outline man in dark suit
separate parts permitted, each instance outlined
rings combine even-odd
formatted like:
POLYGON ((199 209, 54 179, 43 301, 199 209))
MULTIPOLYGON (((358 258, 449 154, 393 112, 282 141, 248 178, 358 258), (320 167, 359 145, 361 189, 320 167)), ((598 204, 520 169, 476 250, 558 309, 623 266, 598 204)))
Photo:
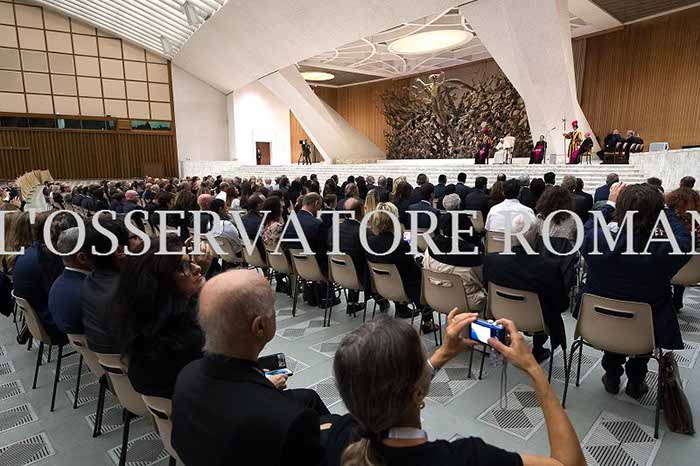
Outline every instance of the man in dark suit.
POLYGON ((420 188, 421 200, 409 206, 406 212, 411 227, 414 220, 418 229, 426 229, 430 228, 431 220, 428 212, 434 214, 436 221, 436 225, 439 223, 440 211, 432 206, 434 195, 434 188, 432 184, 425 182, 420 188), (412 214, 409 212, 419 212, 416 214, 412 214))
POLYGON ((481 211, 485 222, 489 209, 489 196, 486 192, 487 181, 487 177, 477 177, 475 181, 475 187, 465 198, 462 205, 463 210, 481 211))
POLYGON ((576 178, 570 175, 567 175, 563 177, 561 186, 569 191, 572 195, 574 199, 575 206, 574 211, 584 223, 587 221, 590 215, 590 208, 593 206, 588 207, 588 201, 585 197, 576 195, 575 193, 576 185, 577 185, 576 178))
POLYGON ((417 177, 417 186, 413 190, 409 199, 410 204, 415 204, 419 202, 423 199, 421 192, 421 188, 424 184, 428 183, 428 179, 427 175, 421 173, 417 177))
POLYGON ((440 200, 447 194, 445 193, 446 187, 447 179, 446 175, 442 174, 438 176, 438 183, 434 188, 434 193, 435 199, 440 200))
POLYGON ((472 191, 466 184, 466 173, 462 172, 458 174, 457 180, 457 184, 455 186, 455 191, 460 197, 463 203, 467 195, 472 191))
POLYGON ((593 199, 594 203, 602 201, 607 201, 610 193, 610 189, 612 185, 619 182, 619 176, 615 173, 609 173, 606 178, 606 184, 597 188, 594 194, 594 198, 593 199))
POLYGON ((375 190, 378 200, 381 202, 390 202, 390 194, 387 188, 387 178, 382 175, 377 178, 377 187, 376 185, 375 190))
MULTIPOLYGON (((661 234, 654 230, 658 218, 664 208, 664 197, 659 191, 646 184, 626 185, 619 183, 612 186, 608 202, 601 210, 606 222, 615 222, 620 225, 628 212, 635 211, 634 221, 633 244, 627 244, 627 229, 629 225, 625 224, 613 235, 616 242, 612 250, 605 239, 602 227, 591 219, 584 225, 584 240, 580 250, 588 266, 588 274, 583 292, 617 300, 647 303, 651 306, 656 347, 671 350, 678 350, 684 348, 678 320, 674 311, 670 282, 675 275, 689 260, 691 256, 686 255, 692 248, 691 233, 672 208, 664 210, 672 231, 661 234), (673 234, 680 250, 683 254, 675 256, 670 243, 661 239, 669 237, 669 232, 673 234), (635 253, 625 254, 629 246, 635 253), (649 242, 652 235, 656 242, 649 242)), ((620 387, 620 378, 623 373, 627 373, 626 395, 639 400, 649 389, 646 380, 648 358, 637 357, 626 360, 626 356, 606 352, 603 357, 602 365, 606 373, 603 377, 603 384, 609 393, 618 394, 620 387)))
POLYGON ((619 130, 615 129, 612 133, 608 134, 604 139, 604 146, 601 150, 597 152, 599 158, 604 161, 604 156, 606 152, 613 152, 617 149, 617 144, 624 141, 623 137, 620 135, 619 130))
MULTIPOLYGON (((123 211, 125 215, 132 211, 139 211, 143 211, 143 207, 140 206, 138 202, 139 201, 139 197, 138 193, 134 190, 127 190, 124 195, 125 201, 123 211)), ((141 231, 144 231, 144 214, 141 212, 136 213, 132 214, 132 219, 134 223, 141 231)))
MULTIPOLYGON (((560 264, 555 260, 550 259, 543 254, 529 256, 523 246, 518 245, 511 248, 515 255, 508 255, 493 253, 484 256, 483 266, 484 281, 517 290, 533 292, 537 294, 542 308, 543 318, 549 329, 551 341, 550 345, 552 349, 556 349, 560 344, 566 345, 563 320, 561 316, 569 307, 569 293, 560 264)), ((521 213, 512 219, 512 233, 522 233, 530 246, 537 251, 541 245, 537 243, 537 227, 533 224, 525 231, 525 221, 521 213)), ((536 335, 533 340, 533 355, 538 362, 542 362, 550 357, 551 352, 543 346, 548 339, 547 335, 536 335)))
MULTIPOLYGON (((128 231, 122 222, 109 219, 101 219, 99 224, 117 238, 117 249, 109 255, 102 255, 92 254, 92 261, 94 265, 94 270, 84 281, 81 290, 81 306, 83 318, 83 323, 89 348, 97 353, 115 354, 121 352, 121 346, 114 323, 115 316, 112 304, 115 298, 119 282, 120 270, 125 258, 125 251, 127 247, 129 235, 128 231)), ((111 250, 112 246, 109 238, 96 230, 90 223, 86 228, 86 246, 90 251, 94 248, 97 253, 106 254, 111 250)))
POLYGON ((249 197, 246 206, 248 213, 240 218, 242 222, 247 235, 251 242, 255 240, 256 236, 259 235, 258 241, 256 242, 256 246, 260 252, 261 257, 265 257, 265 252, 262 240, 262 234, 261 227, 263 216, 261 212, 263 203, 265 199, 263 195, 255 193, 249 197))
POLYGON ((582 197, 585 201, 585 212, 591 212, 594 203, 592 195, 584 191, 584 186, 585 188, 584 181, 580 178, 576 178, 576 188, 573 194, 577 197, 582 197))
MULTIPOLYGON (((63 272, 52 285, 48 298, 49 311, 58 329, 65 334, 84 334, 84 328, 82 320, 81 295, 82 286, 86 277, 93 269, 89 250, 83 243, 83 247, 74 254, 62 257, 64 268, 63 272)), ((79 241, 79 227, 71 227, 60 234, 56 250, 63 254, 68 253, 75 249, 79 241)))
POLYGON ((556 184, 556 174, 553 172, 546 172, 543 177, 545 182, 546 187, 547 186, 552 186, 556 184))
POLYGON ((297 465, 318 465, 322 463, 323 449, 320 444, 321 423, 328 420, 329 412, 318 395, 310 389, 285 390, 287 377, 283 375, 267 376, 257 362, 260 354, 276 332, 274 296, 266 280, 254 271, 237 270, 218 275, 206 284, 200 293, 198 319, 205 336, 205 356, 187 365, 179 374, 174 391, 172 445, 184 463, 190 466, 226 466, 236 464, 254 464, 258 466, 297 465))
POLYGON ((530 176, 525 175, 518 178, 521 184, 521 190, 519 195, 519 199, 520 203, 535 210, 536 202, 536 196, 529 187, 530 183, 530 176))

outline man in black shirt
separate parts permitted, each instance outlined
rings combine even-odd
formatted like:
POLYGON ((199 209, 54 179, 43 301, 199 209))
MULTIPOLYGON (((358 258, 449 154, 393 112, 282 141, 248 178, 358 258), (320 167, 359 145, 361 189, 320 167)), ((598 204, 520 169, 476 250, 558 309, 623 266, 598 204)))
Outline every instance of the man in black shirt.
POLYGON ((466 173, 462 172, 458 174, 457 180, 457 184, 455 186, 455 191, 460 197, 463 202, 466 197, 472 190, 465 184, 466 180, 466 173))
POLYGON ((463 210, 481 211, 485 222, 489 209, 489 196, 486 192, 487 181, 487 177, 477 177, 474 190, 466 196, 462 204, 463 210))

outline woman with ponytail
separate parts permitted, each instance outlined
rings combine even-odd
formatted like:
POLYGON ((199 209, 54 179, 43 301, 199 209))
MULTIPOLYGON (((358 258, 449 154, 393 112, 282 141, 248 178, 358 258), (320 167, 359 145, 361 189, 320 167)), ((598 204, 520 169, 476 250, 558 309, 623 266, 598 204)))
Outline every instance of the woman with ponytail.
POLYGON ((428 435, 422 428, 420 411, 424 407, 432 376, 447 362, 476 343, 462 336, 479 315, 472 313, 460 313, 455 309, 450 313, 443 345, 428 359, 417 331, 408 322, 383 316, 368 322, 346 336, 335 353, 333 372, 340 395, 350 414, 332 427, 327 444, 327 465, 356 466, 503 466, 514 465, 577 466, 586 464, 574 429, 547 381, 547 377, 532 355, 525 340, 510 321, 503 319, 497 322, 505 327, 508 337, 508 346, 492 339, 488 342, 512 364, 528 374, 542 406, 552 449, 550 457, 509 452, 487 444, 477 437, 464 438, 451 442, 443 440, 429 440, 428 435))

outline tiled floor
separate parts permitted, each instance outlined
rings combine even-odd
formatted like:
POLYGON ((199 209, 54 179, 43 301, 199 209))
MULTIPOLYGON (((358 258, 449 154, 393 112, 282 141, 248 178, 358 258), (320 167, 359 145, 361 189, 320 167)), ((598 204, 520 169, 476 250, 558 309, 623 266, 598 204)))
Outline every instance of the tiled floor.
MULTIPOLYGON (((78 409, 72 409, 77 370, 72 357, 65 361, 56 399, 56 412, 49 412, 54 362, 41 366, 37 390, 30 389, 37 350, 17 346, 15 327, 8 318, 0 321, 0 465, 114 466, 118 459, 122 436, 121 415, 117 400, 108 396, 104 420, 104 432, 101 437, 91 438, 98 387, 92 374, 82 375, 78 409)), ((508 369, 507 399, 499 400, 500 370, 487 358, 482 381, 477 379, 481 358, 478 352, 473 359, 472 373, 468 374, 469 354, 459 356, 436 376, 423 413, 424 425, 431 438, 451 439, 469 436, 478 436, 493 444, 512 450, 544 454, 549 452, 541 410, 525 376, 512 368, 508 369)), ((601 383, 600 353, 585 348, 579 388, 570 386, 567 411, 581 439, 589 464, 601 466, 696 465, 700 456, 700 442, 695 438, 667 432, 662 418, 660 439, 653 439, 655 394, 653 390, 638 403, 622 393, 616 397, 605 392, 601 383)), ((278 331, 265 353, 284 352, 295 375, 287 382, 290 387, 314 387, 335 413, 346 413, 332 379, 332 358, 342 336, 362 323, 362 317, 346 316, 344 304, 334 307, 331 327, 322 327, 323 310, 300 304, 296 317, 291 317, 291 299, 277 293, 278 331)), ((700 290, 688 290, 681 320, 690 324, 683 327, 687 349, 678 353, 681 376, 692 407, 700 413, 700 371, 696 362, 700 344, 700 290)), ((167 465, 167 457, 149 419, 132 423, 128 464, 134 466, 167 465)), ((557 352, 554 359, 553 384, 559 395, 563 389, 563 369, 561 354, 557 352)), ((429 352, 435 348, 434 340, 426 335, 422 340, 429 352)), ((568 334, 573 335, 574 320, 566 316, 568 334)), ((650 372, 648 378, 652 388, 656 382, 656 372, 650 372)))

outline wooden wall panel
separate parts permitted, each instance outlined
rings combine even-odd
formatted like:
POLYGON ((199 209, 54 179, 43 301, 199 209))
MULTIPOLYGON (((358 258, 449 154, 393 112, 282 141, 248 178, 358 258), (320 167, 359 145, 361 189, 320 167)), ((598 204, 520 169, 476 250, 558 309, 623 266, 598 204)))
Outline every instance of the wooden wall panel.
POLYGON ((618 129, 623 132, 629 129, 638 131, 646 143, 657 141, 668 141, 673 149, 685 145, 700 144, 700 29, 700 8, 696 8, 628 26, 623 30, 587 39, 585 73, 582 97, 582 107, 595 132, 602 137, 613 129, 618 129))
POLYGON ((15 178, 28 171, 36 169, 48 169, 56 179, 112 178, 124 178, 148 175, 159 176, 177 176, 178 168, 175 134, 170 132, 150 134, 135 132, 58 130, 42 129, 2 128, 0 132, 0 178, 15 178), (146 170, 156 171, 156 167, 162 167, 161 173, 146 173, 146 170))

